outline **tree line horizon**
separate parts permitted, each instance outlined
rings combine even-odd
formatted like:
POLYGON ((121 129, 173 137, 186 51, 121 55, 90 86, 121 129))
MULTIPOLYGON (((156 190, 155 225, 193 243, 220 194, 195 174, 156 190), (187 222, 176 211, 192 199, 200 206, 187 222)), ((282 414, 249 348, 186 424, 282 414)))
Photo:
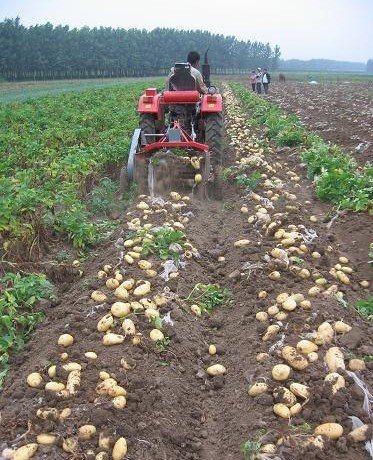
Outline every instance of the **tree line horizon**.
POLYGON ((201 55, 201 63, 207 48, 211 72, 215 74, 235 74, 246 73, 258 67, 283 71, 343 71, 372 72, 372 60, 368 61, 366 68, 364 64, 323 59, 301 60, 282 60, 280 47, 257 41, 240 40, 233 36, 227 36, 200 30, 179 30, 171 28, 157 28, 150 31, 143 29, 130 29, 106 27, 93 27, 71 28, 67 26, 50 24, 23 26, 19 17, 13 19, 4 19, 0 24, 0 77, 9 81, 86 78, 134 77, 167 75, 173 63, 185 60, 189 50, 197 50, 201 55))
POLYGON ((198 30, 178 30, 170 28, 157 28, 153 30, 128 29, 107 27, 91 28, 86 26, 78 29, 60 25, 55 26, 48 22, 42 25, 23 26, 18 18, 0 21, 0 73, 6 80, 124 77, 166 75, 174 63, 185 61, 189 50, 199 51, 202 63, 205 51, 209 48, 208 57, 213 73, 239 73, 258 67, 265 67, 273 70, 277 68, 281 53, 278 45, 271 47, 269 43, 239 40, 235 37, 198 30))

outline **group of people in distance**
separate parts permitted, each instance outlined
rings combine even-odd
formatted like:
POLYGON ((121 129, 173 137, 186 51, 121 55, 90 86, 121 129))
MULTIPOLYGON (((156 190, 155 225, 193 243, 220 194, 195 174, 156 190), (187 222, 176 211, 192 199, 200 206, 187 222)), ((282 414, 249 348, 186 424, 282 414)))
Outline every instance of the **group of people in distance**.
POLYGON ((257 68, 257 70, 255 70, 251 71, 250 77, 249 77, 253 92, 257 92, 255 93, 260 94, 262 93, 262 86, 263 84, 264 93, 268 95, 270 81, 271 79, 270 75, 267 70, 268 69, 262 68, 257 68))

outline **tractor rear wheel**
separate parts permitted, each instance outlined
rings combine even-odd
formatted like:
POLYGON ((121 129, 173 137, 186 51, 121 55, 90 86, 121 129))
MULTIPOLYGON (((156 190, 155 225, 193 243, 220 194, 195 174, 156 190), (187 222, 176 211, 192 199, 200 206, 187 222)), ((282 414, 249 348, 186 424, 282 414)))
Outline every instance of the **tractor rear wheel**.
POLYGON ((223 113, 211 113, 206 115, 205 122, 205 143, 209 146, 209 150, 211 155, 211 160, 213 165, 216 166, 222 165, 223 155, 223 113))
MULTIPOLYGON (((156 133, 155 124, 155 118, 153 114, 144 113, 140 113, 140 127, 143 134, 147 135, 156 133)), ((146 136, 146 143, 148 144, 154 142, 155 142, 155 138, 152 136, 146 136)))

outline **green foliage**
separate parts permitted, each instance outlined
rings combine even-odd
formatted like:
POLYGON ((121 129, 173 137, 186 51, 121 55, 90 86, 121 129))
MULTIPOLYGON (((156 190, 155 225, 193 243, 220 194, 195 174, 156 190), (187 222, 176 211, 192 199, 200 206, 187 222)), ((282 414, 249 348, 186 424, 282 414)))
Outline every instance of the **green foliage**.
POLYGON ((159 340, 157 340, 155 344, 156 349, 159 353, 163 353, 169 346, 171 342, 171 340, 167 336, 163 338, 165 339, 159 340))
POLYGON ((373 321, 373 296, 371 296, 366 299, 361 299, 356 302, 356 307, 355 307, 360 316, 370 321, 373 321))
POLYGON ((243 186, 247 189, 250 190, 255 190, 258 186, 261 179, 261 173, 255 171, 248 175, 244 173, 236 176, 235 179, 238 185, 243 186))
POLYGON ((173 259, 175 262, 179 260, 180 255, 178 250, 176 249, 178 245, 182 249, 183 249, 185 242, 186 235, 180 230, 176 230, 166 227, 162 227, 151 231, 154 236, 153 240, 149 242, 145 242, 142 246, 142 254, 146 256, 150 253, 158 255, 161 260, 173 259))
POLYGON ((17 351, 23 348, 25 342, 38 323, 43 321, 44 317, 44 313, 34 308, 38 301, 43 298, 52 300, 56 300, 55 290, 52 284, 46 279, 45 275, 37 275, 33 274, 22 276, 18 273, 7 273, 0 280, 0 387, 1 387, 8 368, 9 353, 12 351, 17 351))
POLYGON ((241 452, 243 455, 243 460, 255 460, 262 446, 262 439, 265 434, 266 434, 265 430, 259 430, 256 434, 253 439, 249 439, 242 443, 241 448, 241 452))
POLYGON ((108 216, 114 211, 118 209, 119 200, 118 199, 118 184, 112 180, 104 176, 100 181, 98 185, 91 192, 90 207, 94 214, 103 214, 108 216))
POLYGON ((213 309, 224 304, 231 298, 232 294, 230 290, 226 289, 222 289, 216 284, 207 284, 197 283, 189 295, 185 300, 193 304, 198 304, 202 312, 206 312, 211 313, 213 309))
POLYGON ((305 149, 301 156, 307 167, 309 177, 315 179, 316 193, 320 199, 333 202, 340 208, 356 211, 373 211, 373 166, 368 163, 363 168, 359 168, 351 156, 332 144, 327 144, 319 137, 313 134, 307 135, 305 130, 298 118, 292 115, 284 115, 278 107, 262 98, 258 97, 240 84, 232 83, 231 88, 240 101, 243 108, 250 113, 250 124, 255 125, 263 125, 265 129, 265 135, 280 146, 289 146, 302 145, 305 149))
POLYGON ((70 238, 76 248, 83 248, 95 242, 101 235, 89 212, 108 214, 119 201, 114 197, 115 183, 106 178, 102 179, 97 187, 89 194, 91 186, 110 165, 124 163, 127 154, 133 130, 138 125, 138 117, 134 105, 148 83, 128 84, 121 87, 67 94, 0 106, 0 149, 3 153, 0 159, 0 229, 8 243, 20 239, 25 243, 31 245, 36 236, 46 231, 61 234, 70 238), (89 208, 86 202, 91 198, 89 208))
POLYGON ((373 269, 373 243, 370 243, 369 252, 368 254, 369 258, 369 263, 373 269))
POLYGON ((290 427, 291 431, 296 432, 300 432, 298 431, 304 432, 308 432, 312 430, 312 429, 311 425, 305 422, 301 425, 290 425, 290 427))

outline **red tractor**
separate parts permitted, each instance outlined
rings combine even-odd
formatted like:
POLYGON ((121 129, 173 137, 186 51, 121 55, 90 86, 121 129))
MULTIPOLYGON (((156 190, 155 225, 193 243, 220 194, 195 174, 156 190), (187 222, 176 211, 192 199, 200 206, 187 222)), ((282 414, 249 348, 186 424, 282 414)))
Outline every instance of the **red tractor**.
MULTIPOLYGON (((195 79, 191 73, 189 63, 176 63, 174 67, 174 74, 169 78, 168 89, 161 91, 149 87, 140 98, 138 104, 138 111, 140 115, 139 127, 134 132, 131 144, 127 166, 122 169, 122 185, 124 174, 129 181, 136 181, 144 192, 147 186, 152 189, 154 182, 167 182, 168 188, 181 185, 186 182, 190 185, 197 183, 204 185, 214 180, 214 176, 222 161, 223 124, 222 103, 222 97, 212 85, 208 89, 208 94, 202 95, 198 92, 195 79), (159 165, 163 166, 161 174, 153 174, 159 165), (184 167, 175 167, 175 159, 182 163, 184 167)), ((209 70, 205 63, 204 70, 209 70)), ((208 81, 208 73, 204 81, 208 81)))

